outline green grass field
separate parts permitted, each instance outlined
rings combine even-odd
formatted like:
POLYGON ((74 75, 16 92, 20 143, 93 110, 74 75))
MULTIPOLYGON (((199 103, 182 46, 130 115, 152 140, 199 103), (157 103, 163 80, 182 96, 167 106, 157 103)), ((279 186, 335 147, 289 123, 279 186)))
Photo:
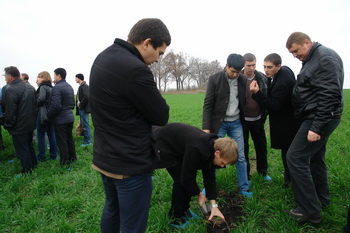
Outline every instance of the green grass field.
MULTIPOLYGON (((48 161, 40 163, 32 175, 19 178, 15 178, 21 167, 17 158, 13 164, 7 162, 15 157, 10 136, 4 129, 3 134, 6 150, 0 154, 0 232, 99 232, 99 223, 104 201, 104 192, 99 174, 91 168, 92 148, 83 148, 78 146, 82 143, 82 137, 75 137, 78 160, 69 172, 66 168, 61 168, 58 161, 48 161)), ((244 215, 241 222, 237 222, 235 232, 245 232, 249 233, 260 232, 340 232, 345 223, 346 214, 350 203, 350 143, 346 140, 350 138, 349 121, 349 111, 350 90, 345 90, 345 111, 340 125, 329 139, 326 158, 329 169, 329 177, 332 205, 323 212, 323 222, 317 227, 306 225, 299 225, 288 217, 287 211, 295 206, 292 189, 282 189, 283 179, 283 167, 279 151, 268 148, 269 175, 274 179, 273 183, 266 183, 261 177, 254 173, 252 177, 252 190, 255 197, 246 201, 243 207, 244 215)), ((155 171, 153 185, 153 192, 147 232, 178 232, 169 226, 170 219, 166 216, 170 205, 172 181, 164 169, 155 171)), ((201 122, 204 93, 197 94, 180 94, 164 95, 171 108, 170 116, 170 122, 182 122, 201 128, 201 122)), ((234 165, 217 171, 218 189, 228 192, 237 192, 237 184, 234 165)), ((204 220, 195 220, 185 232, 194 232, 199 233, 208 231, 204 220)), ((199 214, 200 212, 193 197, 192 210, 199 214)), ((250 146, 250 155, 254 156, 254 147, 250 146)), ((198 176, 199 184, 202 178, 198 176)))

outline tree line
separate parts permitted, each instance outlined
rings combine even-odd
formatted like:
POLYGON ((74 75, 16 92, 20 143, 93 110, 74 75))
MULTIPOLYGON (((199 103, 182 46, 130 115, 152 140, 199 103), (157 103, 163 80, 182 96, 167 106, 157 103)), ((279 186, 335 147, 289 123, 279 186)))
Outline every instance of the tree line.
POLYGON ((171 83, 176 82, 176 90, 200 89, 205 87, 210 75, 215 73, 223 69, 220 63, 216 60, 210 62, 206 60, 194 57, 189 56, 181 52, 176 54, 173 50, 171 50, 161 58, 159 62, 155 63, 150 67, 152 71, 159 90, 165 93, 169 88, 171 83))

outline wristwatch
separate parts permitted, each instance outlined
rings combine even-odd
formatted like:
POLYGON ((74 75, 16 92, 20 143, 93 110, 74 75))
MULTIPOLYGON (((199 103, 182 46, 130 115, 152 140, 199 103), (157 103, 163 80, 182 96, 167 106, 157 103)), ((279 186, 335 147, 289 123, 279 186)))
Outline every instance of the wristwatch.
POLYGON ((212 208, 217 207, 218 207, 218 204, 214 204, 213 203, 212 208))

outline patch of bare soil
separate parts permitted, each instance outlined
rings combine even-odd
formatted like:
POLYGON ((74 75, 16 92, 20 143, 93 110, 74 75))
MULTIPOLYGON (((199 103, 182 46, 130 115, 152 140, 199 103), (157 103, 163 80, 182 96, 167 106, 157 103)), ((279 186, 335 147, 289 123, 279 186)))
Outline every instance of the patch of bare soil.
MULTIPOLYGON (((208 233, 228 233, 233 230, 237 228, 237 223, 241 221, 241 217, 243 216, 242 210, 242 206, 244 202, 244 198, 236 192, 232 193, 227 193, 223 191, 219 191, 218 196, 225 200, 224 201, 220 203, 220 210, 223 214, 225 217, 226 222, 219 218, 212 220, 211 221, 207 220, 207 227, 208 233)), ((208 219, 210 215, 210 213, 206 217, 206 219, 208 219)))

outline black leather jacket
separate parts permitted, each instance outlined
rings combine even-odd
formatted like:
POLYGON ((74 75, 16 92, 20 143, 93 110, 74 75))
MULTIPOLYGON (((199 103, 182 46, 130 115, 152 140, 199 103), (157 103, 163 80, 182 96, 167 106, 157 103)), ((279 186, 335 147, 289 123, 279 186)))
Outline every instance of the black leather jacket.
POLYGON ((11 135, 19 135, 28 133, 35 130, 36 124, 37 105, 36 98, 36 92, 33 86, 25 83, 19 78, 8 85, 5 92, 3 97, 3 101, 5 106, 5 112, 4 127, 8 130, 11 135))
POLYGON ((344 73, 342 60, 336 52, 316 42, 311 48, 309 53, 303 62, 301 70, 298 76, 296 85, 293 92, 293 103, 295 110, 295 117, 304 120, 309 119, 314 120, 310 130, 318 134, 322 134, 323 129, 330 120, 341 116, 343 109, 343 87, 344 73))

